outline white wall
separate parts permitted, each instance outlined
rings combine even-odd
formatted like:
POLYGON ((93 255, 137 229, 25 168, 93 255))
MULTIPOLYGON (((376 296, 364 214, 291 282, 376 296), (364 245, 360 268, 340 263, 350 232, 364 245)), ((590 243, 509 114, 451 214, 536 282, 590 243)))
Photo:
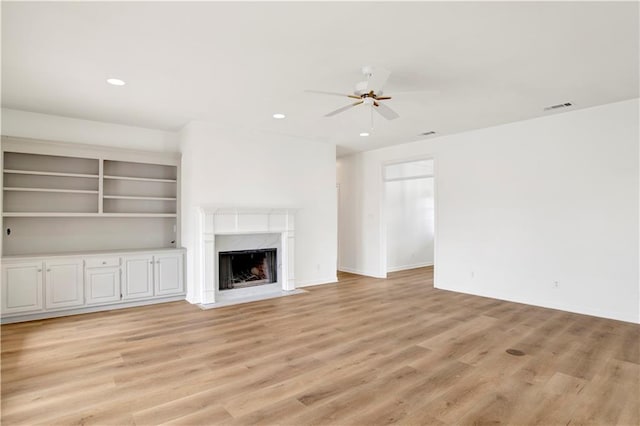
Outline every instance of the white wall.
POLYGON ((167 152, 178 152, 178 133, 130 126, 43 114, 3 108, 1 119, 1 135, 58 141, 89 144, 131 149, 167 152))
POLYGON ((387 245, 387 271, 391 272, 424 266, 433 265, 434 245, 434 209, 433 178, 414 179, 390 181, 385 183, 385 210, 387 245))
POLYGON ((639 101, 634 99, 597 107, 556 114, 541 118, 362 153, 339 159, 338 178, 342 194, 362 194, 352 199, 341 195, 341 268, 368 275, 384 276, 385 243, 381 169, 384 163, 428 156, 435 158, 436 211, 435 287, 640 323, 640 299, 638 262, 639 138, 639 101))
POLYGON ((336 207, 336 177, 335 146, 298 140, 286 136, 262 133, 244 129, 231 129, 204 122, 192 122, 183 129, 181 137, 182 165, 182 228, 183 242, 188 250, 187 262, 188 300, 196 303, 201 299, 197 289, 200 250, 195 243, 197 207, 294 207, 300 209, 296 216, 295 235, 295 267, 296 287, 336 281, 336 232, 337 228, 336 207))

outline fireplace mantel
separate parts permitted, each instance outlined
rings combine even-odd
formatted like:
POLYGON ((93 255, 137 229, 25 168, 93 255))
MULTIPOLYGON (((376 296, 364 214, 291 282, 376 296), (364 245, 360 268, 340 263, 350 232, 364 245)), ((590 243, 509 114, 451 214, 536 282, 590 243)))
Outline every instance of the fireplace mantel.
POLYGON ((294 258, 294 247, 295 214, 298 209, 286 208, 225 208, 200 208, 199 213, 199 231, 201 262, 202 268, 200 272, 201 304, 212 304, 218 302, 220 298, 216 279, 218 275, 216 259, 216 235, 280 234, 280 255, 279 282, 283 291, 295 291, 294 258))

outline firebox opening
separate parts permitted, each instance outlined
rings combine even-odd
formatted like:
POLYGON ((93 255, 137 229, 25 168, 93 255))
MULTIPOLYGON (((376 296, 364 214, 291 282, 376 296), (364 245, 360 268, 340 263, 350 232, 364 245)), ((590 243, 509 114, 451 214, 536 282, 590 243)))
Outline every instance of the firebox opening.
POLYGON ((250 287, 269 284, 277 282, 277 249, 273 248, 266 249, 248 250, 219 252, 219 290, 226 290, 250 287))

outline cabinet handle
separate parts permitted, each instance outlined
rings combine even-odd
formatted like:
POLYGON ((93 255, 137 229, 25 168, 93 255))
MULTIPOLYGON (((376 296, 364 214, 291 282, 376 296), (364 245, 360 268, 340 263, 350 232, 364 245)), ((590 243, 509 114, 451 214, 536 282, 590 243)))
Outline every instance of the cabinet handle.
POLYGON ((50 269, 45 270, 48 272, 49 272, 52 270, 50 269))
POLYGON ((155 262, 151 261, 148 263, 152 264, 155 262))
POLYGON ((37 272, 42 272, 42 269, 38 269, 37 272))
POLYGON ((103 261, 102 264, 105 265, 108 263, 105 261, 103 261))

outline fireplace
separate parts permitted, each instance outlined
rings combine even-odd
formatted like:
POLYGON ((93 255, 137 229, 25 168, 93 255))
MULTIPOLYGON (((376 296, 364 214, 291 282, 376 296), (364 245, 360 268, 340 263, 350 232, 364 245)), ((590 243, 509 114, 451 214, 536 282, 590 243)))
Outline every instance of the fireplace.
POLYGON ((243 250, 229 251, 219 252, 219 290, 222 291, 271 284, 277 282, 277 248, 265 248, 267 249, 243 250))
POLYGON ((295 291, 294 260, 295 254, 294 243, 295 209, 285 208, 203 208, 199 210, 199 235, 200 251, 195 253, 195 278, 200 287, 195 289, 192 299, 204 305, 223 305, 245 299, 259 300, 259 298, 295 291), (258 266, 250 264, 249 271, 256 267, 256 277, 249 277, 244 283, 229 281, 230 272, 221 272, 221 267, 230 270, 233 266, 228 259, 224 260, 222 255, 231 254, 236 261, 236 255, 245 254, 251 251, 257 251, 253 259, 258 261, 258 266), (272 254, 263 254, 268 250, 272 254), (263 265, 266 258, 267 266, 263 265))

